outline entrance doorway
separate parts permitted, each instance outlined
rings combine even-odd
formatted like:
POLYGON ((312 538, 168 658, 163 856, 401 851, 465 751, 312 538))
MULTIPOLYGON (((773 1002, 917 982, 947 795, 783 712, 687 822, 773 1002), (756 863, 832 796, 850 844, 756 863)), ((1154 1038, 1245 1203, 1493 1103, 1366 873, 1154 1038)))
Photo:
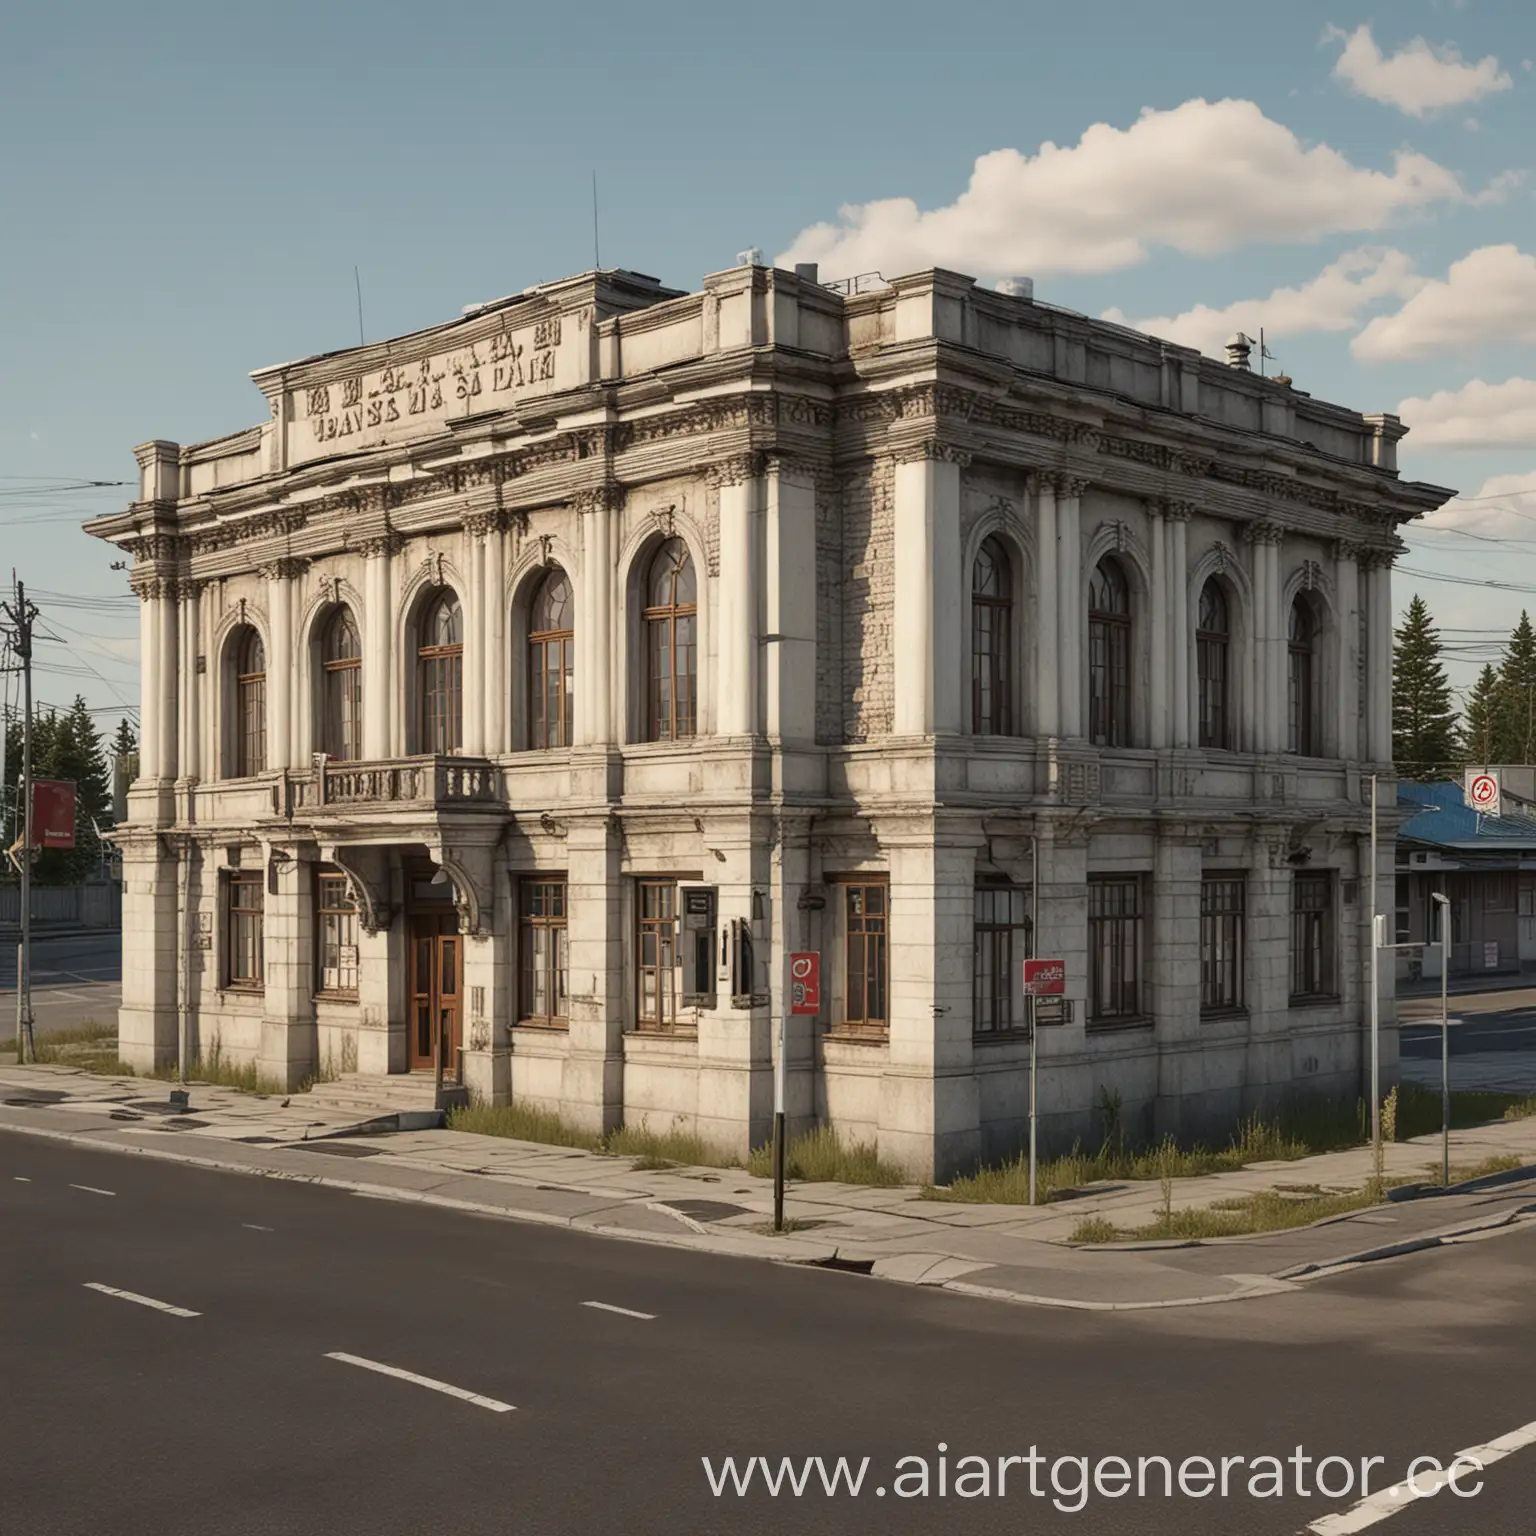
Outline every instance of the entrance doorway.
POLYGON ((462 944, 456 912, 412 912, 408 918, 409 949, 407 986, 409 999, 408 1064, 411 1071, 434 1071, 441 1048, 444 1080, 458 1081, 461 1032, 462 944))

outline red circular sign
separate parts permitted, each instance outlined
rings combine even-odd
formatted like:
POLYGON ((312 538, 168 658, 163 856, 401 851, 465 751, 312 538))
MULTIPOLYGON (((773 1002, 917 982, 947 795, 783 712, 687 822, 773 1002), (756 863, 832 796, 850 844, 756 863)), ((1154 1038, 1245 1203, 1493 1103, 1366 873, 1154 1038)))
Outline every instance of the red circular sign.
POLYGON ((1499 795, 1499 786, 1496 778, 1488 774, 1473 776, 1470 786, 1470 798, 1474 807, 1485 807, 1495 802, 1499 795))

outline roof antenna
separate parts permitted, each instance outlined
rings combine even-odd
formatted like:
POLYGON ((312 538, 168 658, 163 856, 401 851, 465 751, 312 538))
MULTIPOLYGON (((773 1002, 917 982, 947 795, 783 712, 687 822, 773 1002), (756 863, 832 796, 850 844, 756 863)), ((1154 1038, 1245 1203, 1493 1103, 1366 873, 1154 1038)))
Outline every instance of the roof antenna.
POLYGON ((592 173, 593 238, 594 242, 594 269, 600 272, 601 268, 599 245, 598 207, 597 178, 595 168, 592 173))
POLYGON ((363 317, 363 310, 361 293, 359 269, 354 264, 354 278, 356 291, 360 346, 365 344, 363 317))

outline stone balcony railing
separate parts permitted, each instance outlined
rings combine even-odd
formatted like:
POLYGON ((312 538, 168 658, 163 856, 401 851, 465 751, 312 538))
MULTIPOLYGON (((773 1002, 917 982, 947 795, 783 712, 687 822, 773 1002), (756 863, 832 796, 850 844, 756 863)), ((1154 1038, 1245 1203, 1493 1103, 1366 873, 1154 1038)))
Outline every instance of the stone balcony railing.
POLYGON ((503 798, 499 773, 487 759, 428 755, 371 762, 327 762, 313 774, 294 780, 294 809, 308 811, 399 806, 442 808, 492 807, 503 798))

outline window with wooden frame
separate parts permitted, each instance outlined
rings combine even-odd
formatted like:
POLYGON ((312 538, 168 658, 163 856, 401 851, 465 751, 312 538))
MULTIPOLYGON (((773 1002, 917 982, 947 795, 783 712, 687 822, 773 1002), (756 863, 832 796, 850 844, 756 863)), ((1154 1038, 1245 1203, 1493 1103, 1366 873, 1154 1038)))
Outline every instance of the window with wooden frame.
POLYGON ((1227 749, 1230 745, 1229 685, 1230 673, 1230 622, 1227 598, 1219 581, 1212 576, 1201 590, 1196 636, 1198 693, 1199 746, 1206 748, 1227 749))
POLYGON ((1332 871, 1295 872, 1292 883, 1291 926, 1291 1002, 1333 997, 1337 992, 1335 957, 1334 875, 1332 871))
POLYGON ((889 956, 888 952, 889 888, 886 880, 862 882, 846 882, 841 886, 844 921, 844 1003, 842 1027, 853 1034, 884 1035, 888 1030, 889 956))
POLYGON ((443 755, 459 752, 462 742, 463 674, 463 637, 462 610, 453 591, 443 588, 424 605, 418 631, 417 670, 418 720, 418 752, 443 755))
POLYGON ((226 873, 224 885, 226 954, 224 982, 227 987, 236 989, 261 990, 264 984, 264 872, 238 870, 226 873))
POLYGON ((972 728, 975 735, 1013 735, 1012 669, 1011 662, 1014 604, 1011 561, 1000 539, 992 535, 983 541, 972 568, 972 728))
POLYGON ((234 641, 235 705, 234 773, 236 777, 248 777, 264 772, 266 765, 266 680, 264 643, 256 629, 247 627, 234 641))
POLYGON ((1484 911, 1490 913, 1507 913, 1516 911, 1517 899, 1517 877, 1513 871, 1488 873, 1485 877, 1483 886, 1484 902, 1484 911))
POLYGON ((662 543, 648 565, 643 616, 647 677, 646 738, 655 742, 692 738, 697 728, 697 592, 694 566, 682 540, 673 536, 662 543))
POLYGON ((1201 892, 1200 943, 1201 1013, 1216 1014, 1240 1010, 1244 1005, 1244 970, 1246 877, 1242 874, 1207 874, 1202 877, 1201 892))
POLYGON ((362 756, 361 663, 361 643, 356 623, 349 609, 343 607, 337 609, 326 625, 321 644, 322 708, 321 750, 336 761, 355 761, 362 756))
POLYGON ((974 895, 973 1034, 989 1037, 1028 1027, 1021 987, 1020 962, 1026 955, 1030 919, 1029 888, 1000 882, 976 885, 974 895))
POLYGON ((566 880, 544 876, 530 876, 519 880, 519 972, 518 1019, 521 1024, 551 1028, 568 1028, 568 1000, 569 959, 566 880))
POLYGON ((1143 995, 1144 928, 1143 879, 1140 875, 1090 876, 1088 884, 1089 1005, 1087 1022, 1098 1025, 1116 1025, 1144 1021, 1145 1011, 1143 995))
POLYGON ((574 608, 568 576, 560 567, 551 567, 540 583, 530 608, 528 649, 529 747, 536 749, 568 747, 572 744, 573 694, 574 608))
POLYGON ((321 869, 316 875, 316 995, 356 999, 358 985, 358 920, 357 905, 347 878, 343 873, 321 869))
POLYGON ((677 1028, 680 1021, 680 990, 678 934, 679 909, 677 884, 673 880, 641 880, 637 889, 637 1028, 643 1031, 664 1031, 677 1028))
POLYGON ((1095 744, 1109 747, 1129 745, 1130 738, 1131 604, 1129 586, 1119 563, 1107 555, 1095 568, 1089 583, 1089 733, 1095 744))
POLYGON ((1289 617, 1288 644, 1288 733, 1287 750, 1293 754, 1311 756, 1319 752, 1317 725, 1318 705, 1316 694, 1316 655, 1317 625, 1311 606, 1299 596, 1292 605, 1289 617))

